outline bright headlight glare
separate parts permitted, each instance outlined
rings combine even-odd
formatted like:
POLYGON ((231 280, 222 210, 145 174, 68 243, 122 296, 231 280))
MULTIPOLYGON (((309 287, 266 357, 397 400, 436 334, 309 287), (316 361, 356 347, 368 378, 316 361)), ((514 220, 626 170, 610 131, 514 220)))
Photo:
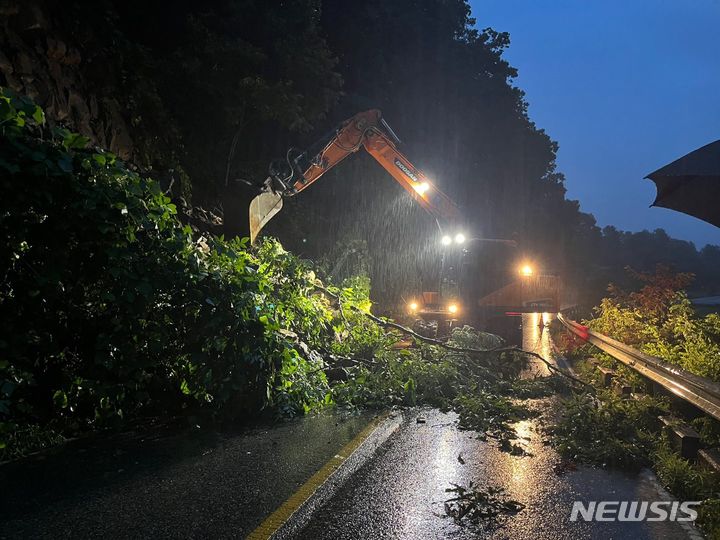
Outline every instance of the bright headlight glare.
POLYGON ((418 194, 423 195, 429 190, 430 186, 428 182, 417 182, 413 184, 413 187, 418 194))
POLYGON ((454 239, 455 243, 460 244, 464 243, 466 239, 465 235, 463 233, 459 233, 457 234, 456 234, 454 239))
POLYGON ((448 235, 444 235, 441 240, 441 243, 444 245, 450 245, 452 242, 452 238, 448 235))
POLYGON ((458 306, 455 304, 450 304, 448 307, 448 311, 452 314, 453 314, 457 313, 458 309, 458 306))

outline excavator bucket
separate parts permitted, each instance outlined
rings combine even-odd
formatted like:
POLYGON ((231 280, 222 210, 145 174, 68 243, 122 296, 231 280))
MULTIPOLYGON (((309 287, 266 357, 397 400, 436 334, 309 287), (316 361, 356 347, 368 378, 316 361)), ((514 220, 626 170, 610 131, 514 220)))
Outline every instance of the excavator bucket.
POLYGON ((251 202, 249 210, 250 238, 252 244, 264 226, 282 209, 283 203, 281 195, 270 192, 264 192, 254 198, 251 202))

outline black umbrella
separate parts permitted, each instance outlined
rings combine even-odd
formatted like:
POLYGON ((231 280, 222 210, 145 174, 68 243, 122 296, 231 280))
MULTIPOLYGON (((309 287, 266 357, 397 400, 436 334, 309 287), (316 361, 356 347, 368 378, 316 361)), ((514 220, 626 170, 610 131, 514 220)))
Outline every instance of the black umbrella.
POLYGON ((720 139, 700 148, 651 173, 646 177, 655 182, 657 189, 656 199, 652 205, 667 208, 688 214, 720 227, 720 139))

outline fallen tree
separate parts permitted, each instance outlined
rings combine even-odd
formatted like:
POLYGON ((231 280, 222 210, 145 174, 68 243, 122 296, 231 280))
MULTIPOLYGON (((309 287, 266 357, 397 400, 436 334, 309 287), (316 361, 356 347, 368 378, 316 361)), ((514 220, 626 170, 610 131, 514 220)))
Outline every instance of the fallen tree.
POLYGON ((63 129, 46 127, 42 111, 28 99, 0 89, 0 232, 4 243, 0 258, 0 325, 5 329, 0 344, 0 461, 93 430, 122 428, 135 419, 186 417, 194 422, 245 421, 263 416, 293 416, 332 406, 355 408, 425 404, 458 411, 461 424, 512 448, 512 423, 531 414, 515 399, 526 354, 512 347, 484 348, 488 336, 467 327, 456 330, 447 342, 426 338, 403 326, 370 314, 369 282, 360 278, 343 287, 324 286, 309 265, 286 251, 271 238, 252 248, 242 239, 203 236, 179 220, 175 206, 154 181, 137 174, 110 153, 89 146, 87 139, 63 129), (413 349, 393 350, 397 338, 387 330, 405 332, 418 342, 413 349), (335 368, 346 375, 331 382, 325 373, 335 368))
MULTIPOLYGON (((593 386, 552 363, 539 354, 533 351, 528 351, 516 346, 497 346, 489 348, 471 348, 451 345, 448 341, 429 337, 418 333, 413 330, 394 321, 375 316, 370 311, 362 309, 356 305, 351 305, 350 309, 360 313, 382 327, 396 330, 420 342, 439 347, 449 351, 473 355, 497 355, 503 353, 517 353, 537 359, 547 366, 550 371, 564 377, 583 388, 592 390, 593 386)), ((343 311, 341 296, 320 284, 316 283, 315 288, 325 293, 336 301, 342 314, 343 311)))

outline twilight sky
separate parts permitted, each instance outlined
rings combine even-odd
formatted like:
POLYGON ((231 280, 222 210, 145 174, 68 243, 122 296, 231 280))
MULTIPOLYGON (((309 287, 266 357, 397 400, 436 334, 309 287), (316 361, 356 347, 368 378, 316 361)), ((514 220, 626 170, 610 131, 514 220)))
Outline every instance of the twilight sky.
POLYGON ((582 210, 594 214, 600 226, 613 225, 624 230, 664 228, 671 236, 694 241, 699 248, 707 243, 720 244, 720 229, 689 216, 661 208, 648 208, 655 196, 654 184, 644 176, 690 151, 720 138, 720 0, 470 0, 478 27, 510 32, 511 44, 505 58, 520 71, 516 84, 526 92, 531 119, 561 145, 557 163, 567 179, 568 198, 580 200, 582 210))

